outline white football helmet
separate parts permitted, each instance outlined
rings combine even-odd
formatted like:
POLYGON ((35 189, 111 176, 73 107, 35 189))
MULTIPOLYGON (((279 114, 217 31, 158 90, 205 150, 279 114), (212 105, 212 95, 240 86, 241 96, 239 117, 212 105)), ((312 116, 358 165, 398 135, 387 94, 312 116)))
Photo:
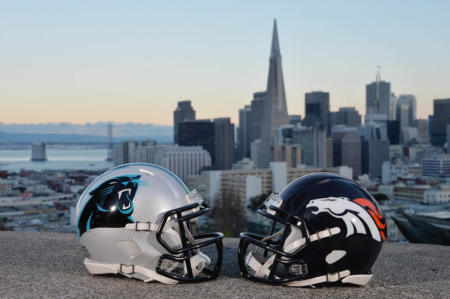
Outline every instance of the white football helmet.
POLYGON ((217 232, 198 235, 193 234, 192 227, 199 217, 210 210, 196 190, 189 191, 185 185, 175 174, 160 166, 143 163, 133 163, 116 167, 102 174, 91 183, 82 194, 77 204, 75 218, 79 237, 88 254, 83 263, 91 274, 121 274, 129 278, 134 278, 146 281, 157 281, 169 284, 185 281, 193 282, 214 279, 220 270, 222 258, 222 244, 223 234, 217 232))

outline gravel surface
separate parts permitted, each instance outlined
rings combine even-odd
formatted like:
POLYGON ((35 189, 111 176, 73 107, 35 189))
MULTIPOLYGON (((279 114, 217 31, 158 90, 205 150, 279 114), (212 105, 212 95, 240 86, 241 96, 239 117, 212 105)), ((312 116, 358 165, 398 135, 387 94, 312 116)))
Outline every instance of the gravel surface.
POLYGON ((119 276, 95 276, 88 274, 83 265, 83 252, 75 234, 23 232, 0 232, 0 298, 71 297, 75 298, 94 297, 121 298, 127 297, 167 298, 182 297, 207 298, 285 298, 289 297, 370 298, 390 297, 399 298, 450 298, 450 247, 431 245, 386 243, 378 260, 373 269, 374 276, 367 287, 348 287, 294 288, 266 285, 245 280, 239 277, 236 249, 239 239, 224 239, 225 252, 221 274, 217 280, 204 283, 192 284, 165 285, 158 283, 148 283, 119 276))

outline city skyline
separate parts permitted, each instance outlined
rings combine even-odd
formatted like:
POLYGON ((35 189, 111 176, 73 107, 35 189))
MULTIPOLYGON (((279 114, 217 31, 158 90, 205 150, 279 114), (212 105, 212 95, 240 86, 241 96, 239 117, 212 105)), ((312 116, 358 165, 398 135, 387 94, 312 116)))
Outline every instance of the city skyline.
POLYGON ((449 61, 446 50, 450 44, 449 20, 445 16, 447 3, 428 5, 416 2, 408 6, 388 2, 364 4, 359 3, 299 4, 273 6, 258 2, 259 13, 254 13, 255 2, 240 4, 238 10, 230 4, 198 4, 180 9, 185 4, 131 4, 124 7, 117 3, 95 2, 87 12, 82 5, 54 2, 30 3, 26 6, 11 1, 0 4, 0 25, 8 29, 0 38, 0 55, 7 57, 0 71, 0 97, 3 103, 1 121, 5 123, 33 123, 62 122, 81 123, 97 121, 136 122, 171 125, 173 110, 179 100, 190 99, 199 119, 206 118, 231 117, 233 123, 238 124, 238 110, 251 101, 253 92, 265 89, 273 18, 277 19, 283 57, 283 64, 288 113, 304 115, 305 92, 320 90, 330 93, 330 109, 335 111, 344 106, 354 106, 361 114, 365 114, 365 85, 375 81, 376 66, 381 64, 381 79, 391 83, 391 90, 397 94, 414 94, 417 99, 417 117, 422 119, 433 113, 433 99, 449 97, 450 87, 445 83, 450 75, 449 61))

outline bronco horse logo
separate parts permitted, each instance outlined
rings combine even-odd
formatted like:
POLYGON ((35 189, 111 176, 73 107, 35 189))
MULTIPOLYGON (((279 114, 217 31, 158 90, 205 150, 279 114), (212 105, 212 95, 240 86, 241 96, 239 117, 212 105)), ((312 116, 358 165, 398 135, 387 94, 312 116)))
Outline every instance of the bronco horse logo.
POLYGON ((355 233, 367 234, 366 227, 368 228, 373 239, 377 241, 386 240, 385 233, 386 224, 382 222, 383 218, 378 211, 378 209, 368 200, 364 198, 358 198, 352 201, 346 198, 328 197, 330 198, 323 198, 310 201, 306 207, 309 208, 314 207, 318 209, 311 212, 317 214, 324 212, 328 213, 334 217, 342 219, 346 226, 347 232, 346 237, 347 237, 355 233))
POLYGON ((128 223, 135 222, 131 216, 134 209, 133 201, 140 183, 140 175, 132 175, 128 176, 121 176, 115 177, 104 182, 88 194, 91 196, 81 213, 78 223, 79 234, 80 236, 85 232, 96 227, 123 227, 128 223))

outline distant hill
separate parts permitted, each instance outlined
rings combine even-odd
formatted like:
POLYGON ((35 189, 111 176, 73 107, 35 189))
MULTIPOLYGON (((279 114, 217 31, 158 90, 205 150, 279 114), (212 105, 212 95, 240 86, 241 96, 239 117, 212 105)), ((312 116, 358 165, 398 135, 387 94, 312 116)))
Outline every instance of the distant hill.
MULTIPOLYGON (((37 142, 60 143, 102 143, 107 142, 107 123, 100 122, 98 123, 75 124, 65 123, 31 124, 8 124, 0 123, 0 143, 22 143, 37 142)), ((113 138, 114 142, 126 140, 146 140, 150 139, 162 143, 169 143, 173 142, 173 130, 171 126, 164 126, 152 124, 131 123, 117 124, 113 124, 113 138)))

